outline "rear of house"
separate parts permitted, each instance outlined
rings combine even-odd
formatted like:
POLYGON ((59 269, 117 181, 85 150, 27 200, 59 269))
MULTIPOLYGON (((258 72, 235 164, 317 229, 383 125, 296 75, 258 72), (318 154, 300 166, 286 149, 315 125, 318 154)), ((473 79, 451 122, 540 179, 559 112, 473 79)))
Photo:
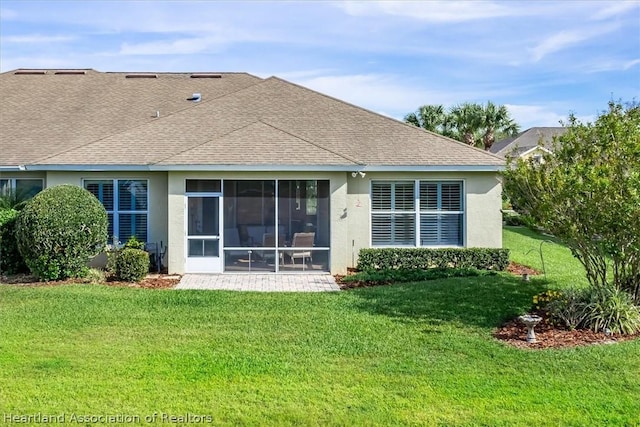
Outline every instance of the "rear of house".
POLYGON ((89 70, 17 70, 0 74, 0 191, 15 189, 33 194, 44 188, 68 182, 86 188, 102 202, 109 215, 109 235, 123 242, 132 235, 154 247, 167 249, 163 263, 171 273, 273 272, 278 273, 342 273, 356 264, 359 249, 371 247, 501 247, 501 187, 498 173, 504 162, 496 156, 274 77, 263 79, 244 73, 105 73, 89 70))

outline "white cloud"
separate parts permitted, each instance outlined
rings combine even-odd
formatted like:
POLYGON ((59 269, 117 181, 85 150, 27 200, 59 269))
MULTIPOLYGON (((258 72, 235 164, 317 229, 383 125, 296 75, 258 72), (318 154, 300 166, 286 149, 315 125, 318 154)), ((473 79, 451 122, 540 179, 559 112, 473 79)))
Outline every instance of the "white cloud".
POLYGON ((443 103, 449 100, 450 93, 439 93, 402 85, 389 76, 370 74, 360 74, 358 75, 330 75, 299 79, 295 82, 317 91, 360 106, 366 106, 370 109, 391 111, 397 114, 403 115, 426 103, 443 103))
POLYGON ((533 57, 533 61, 537 62, 547 55, 563 50, 587 40, 597 37, 603 34, 608 33, 616 29, 617 25, 606 25, 598 28, 591 26, 587 28, 560 31, 546 38, 531 50, 533 57))
POLYGON ((127 43, 123 43, 119 53, 123 55, 177 55, 192 54, 204 52, 218 51, 226 42, 216 37, 195 37, 191 38, 185 38, 173 40, 156 41, 152 42, 133 44, 127 43))
POLYGON ((625 71, 630 69, 640 64, 640 58, 635 59, 626 61, 622 60, 597 61, 590 67, 585 70, 586 72, 593 73, 601 72, 618 71, 625 71))
POLYGON ((602 20, 610 18, 617 15, 620 15, 640 6, 640 1, 636 0, 625 0, 627 1, 622 1, 607 3, 606 7, 598 11, 593 15, 592 19, 597 20, 602 20))
MULTIPOLYGON (((505 104, 512 118, 520 125, 523 131, 531 127, 552 127, 561 126, 560 122, 567 122, 568 117, 571 112, 570 110, 560 113, 552 110, 550 106, 532 105, 505 104)), ((595 115, 580 115, 576 117, 583 123, 595 121, 595 115)))
POLYGON ((0 20, 10 20, 14 19, 18 17, 18 13, 12 9, 0 8, 0 20))
POLYGON ((5 43, 12 43, 37 44, 41 44, 63 42, 72 41, 77 38, 72 36, 53 35, 31 34, 29 35, 11 36, 3 37, 2 41, 5 43))
POLYGON ((434 1, 370 1, 366 2, 354 1, 340 2, 339 6, 348 14, 356 16, 387 15, 404 17, 422 21, 438 23, 448 23, 469 21, 523 14, 523 9, 513 8, 507 3, 501 3, 490 1, 434 1))
POLYGON ((408 113, 416 110, 420 105, 429 104, 441 104, 449 106, 468 100, 485 99, 490 99, 505 92, 491 88, 475 87, 470 90, 465 87, 457 88, 432 89, 419 82, 403 79, 399 76, 376 74, 356 74, 352 75, 324 75, 290 80, 317 91, 369 109, 375 111, 384 111, 386 115, 400 120, 408 113))

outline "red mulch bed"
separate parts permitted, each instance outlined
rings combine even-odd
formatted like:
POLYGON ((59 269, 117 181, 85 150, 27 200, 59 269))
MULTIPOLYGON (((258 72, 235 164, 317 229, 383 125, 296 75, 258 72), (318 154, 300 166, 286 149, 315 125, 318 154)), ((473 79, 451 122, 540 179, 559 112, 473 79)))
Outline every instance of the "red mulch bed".
MULTIPOLYGON (((123 282, 107 279, 105 285, 114 286, 129 287, 151 289, 170 289, 175 287, 180 280, 180 276, 176 275, 154 274, 150 274, 146 278, 139 282, 123 282)), ((24 286, 52 286, 70 284, 86 284, 87 282, 80 279, 71 279, 56 281, 43 282, 38 280, 32 276, 21 274, 22 275, 2 276, 0 279, 0 283, 24 286)))
POLYGON ((529 349, 564 348, 595 344, 609 344, 636 339, 640 337, 640 334, 628 335, 607 335, 602 332, 597 333, 590 330, 577 329, 573 330, 568 330, 549 323, 544 313, 534 313, 544 318, 534 329, 537 341, 536 343, 527 343, 526 339, 527 329, 521 321, 516 318, 509 321, 504 324, 494 332, 494 337, 508 344, 520 348, 529 349))
POLYGON ((520 276, 524 274, 533 275, 538 275, 541 273, 540 272, 527 266, 526 266, 510 261, 510 262, 506 270, 507 271, 513 274, 520 276))
MULTIPOLYGON (((508 321, 494 332, 494 337, 508 344, 519 348, 528 349, 563 348, 595 344, 609 344, 636 339, 640 334, 630 335, 607 335, 602 332, 597 333, 593 331, 581 329, 570 330, 560 327, 549 322, 544 312, 535 312, 544 319, 534 328, 537 343, 526 343, 527 327, 517 318, 508 321)), ((506 271, 519 276, 524 274, 533 275, 540 275, 539 271, 511 261, 506 271)))

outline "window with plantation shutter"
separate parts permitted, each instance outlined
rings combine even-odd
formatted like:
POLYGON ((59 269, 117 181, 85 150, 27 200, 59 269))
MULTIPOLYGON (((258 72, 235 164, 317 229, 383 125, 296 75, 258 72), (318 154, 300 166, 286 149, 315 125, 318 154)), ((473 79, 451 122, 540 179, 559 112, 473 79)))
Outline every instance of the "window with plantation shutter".
POLYGON ((462 205, 462 182, 437 182, 423 181, 419 183, 420 209, 420 246, 461 246, 463 242, 462 229, 463 214, 462 205))
POLYGON ((463 185, 461 181, 371 181, 371 234, 372 246, 462 246, 464 242, 463 235, 464 208, 463 203, 463 185))
POLYGON ((134 235, 138 241, 146 242, 148 237, 148 180, 84 180, 84 187, 98 198, 107 211, 109 224, 108 229, 109 238, 111 242, 114 236, 124 243, 134 235))
POLYGON ((410 181, 392 182, 383 182, 373 181, 372 186, 372 246, 415 246, 416 238, 415 213, 415 199, 414 182, 410 181))

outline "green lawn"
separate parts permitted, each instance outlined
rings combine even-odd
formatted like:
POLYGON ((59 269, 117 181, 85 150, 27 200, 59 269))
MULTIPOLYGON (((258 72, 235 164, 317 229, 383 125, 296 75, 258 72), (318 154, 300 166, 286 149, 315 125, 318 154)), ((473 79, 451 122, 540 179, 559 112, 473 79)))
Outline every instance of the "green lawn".
MULTIPOLYGON (((525 227, 505 227, 503 233, 503 246, 511 250, 510 257, 513 261, 535 268, 541 272, 545 272, 550 287, 557 288, 563 288, 571 285, 582 286, 587 284, 584 267, 571 254, 569 249, 557 243, 556 239, 550 236, 539 234, 525 227)), ((540 280, 545 279, 543 275, 534 279, 540 280)))
MULTIPOLYGON (((86 285, 32 288, 0 286, 0 418, 8 414, 64 414, 68 423, 72 416, 119 414, 139 416, 142 423, 154 413, 184 417, 188 414, 211 416, 215 425, 523 425, 640 425, 640 341, 563 350, 525 351, 508 347, 492 339, 492 330, 503 321, 528 309, 532 296, 547 286, 541 278, 527 283, 507 274, 494 276, 460 278, 322 294, 274 294, 203 291, 147 290, 86 285)), ((559 258, 566 250, 546 258, 547 243, 543 247, 550 286, 558 284, 562 266, 559 258)), ((535 247, 536 242, 516 228, 505 231, 505 244, 535 247)), ((522 261, 533 255, 513 255, 522 261)))

